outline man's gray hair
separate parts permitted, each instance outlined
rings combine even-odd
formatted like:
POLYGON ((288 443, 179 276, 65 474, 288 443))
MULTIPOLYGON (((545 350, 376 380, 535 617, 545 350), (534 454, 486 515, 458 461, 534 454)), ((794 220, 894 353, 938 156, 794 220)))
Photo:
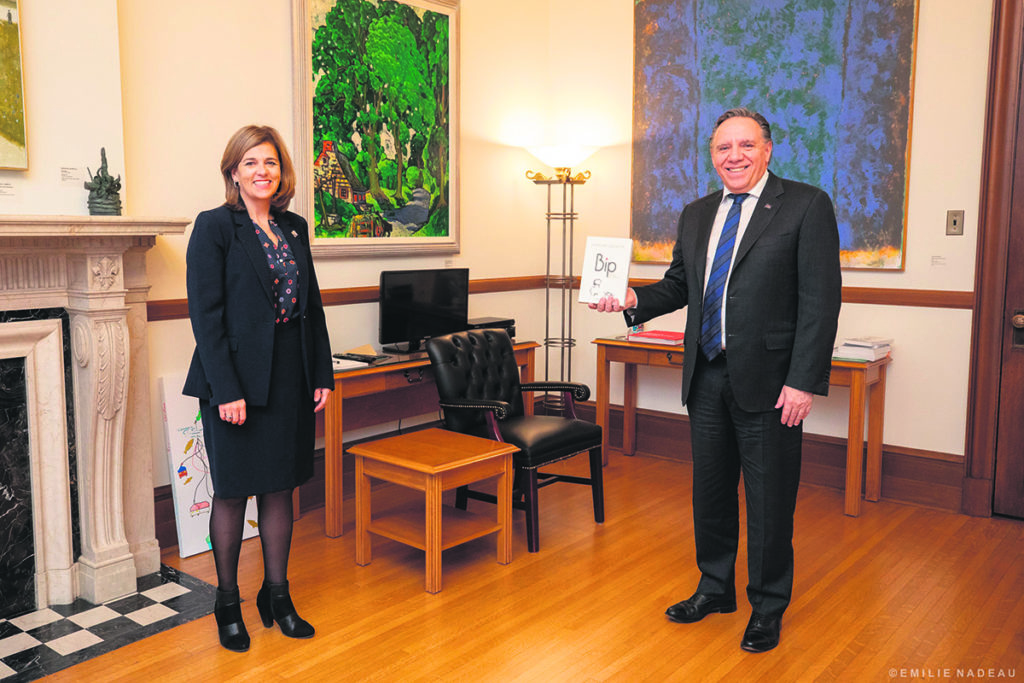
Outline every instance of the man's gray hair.
POLYGON ((741 117, 753 119, 757 123, 761 129, 764 141, 769 142, 772 140, 770 124, 764 116, 757 112, 744 107, 736 107, 728 110, 719 116, 709 139, 709 145, 712 143, 715 132, 722 123, 729 119, 737 117, 741 117))

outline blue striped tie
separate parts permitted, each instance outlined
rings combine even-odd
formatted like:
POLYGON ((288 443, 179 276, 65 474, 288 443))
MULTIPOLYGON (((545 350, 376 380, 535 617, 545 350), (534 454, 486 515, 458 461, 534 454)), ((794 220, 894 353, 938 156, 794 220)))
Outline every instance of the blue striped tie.
POLYGON ((712 360, 720 354, 722 345, 721 328, 722 317, 721 313, 724 291, 738 230, 742 203, 749 195, 748 193, 738 194, 731 193, 727 196, 733 199, 733 203, 728 212, 717 247, 706 288, 702 311, 700 346, 707 359, 712 360))

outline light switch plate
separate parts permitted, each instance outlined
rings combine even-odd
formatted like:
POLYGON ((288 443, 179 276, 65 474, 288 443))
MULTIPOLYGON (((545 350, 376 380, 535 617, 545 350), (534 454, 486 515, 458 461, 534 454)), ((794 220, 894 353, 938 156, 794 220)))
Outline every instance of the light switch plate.
POLYGON ((946 235, 964 235, 964 230, 963 224, 964 222, 964 210, 947 210, 946 231, 946 235))

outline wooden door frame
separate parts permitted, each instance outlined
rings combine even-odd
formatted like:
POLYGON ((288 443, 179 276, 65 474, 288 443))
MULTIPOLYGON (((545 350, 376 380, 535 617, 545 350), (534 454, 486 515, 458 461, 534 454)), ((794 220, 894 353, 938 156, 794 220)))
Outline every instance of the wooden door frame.
POLYGON ((1016 140, 1018 129, 1024 23, 1024 7, 1019 0, 994 0, 993 22, 982 168, 975 283, 975 298, 970 361, 962 509, 964 513, 977 516, 992 516, 1002 350, 1005 331, 1003 311, 1006 286, 1016 140))

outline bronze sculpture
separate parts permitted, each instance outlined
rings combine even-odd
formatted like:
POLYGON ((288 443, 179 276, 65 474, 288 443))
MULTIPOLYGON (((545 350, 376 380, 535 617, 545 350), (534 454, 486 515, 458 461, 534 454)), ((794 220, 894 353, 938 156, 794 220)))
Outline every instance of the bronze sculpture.
POLYGON ((112 177, 108 171, 105 148, 101 148, 101 164, 95 176, 87 169, 91 180, 84 182, 84 187, 89 190, 88 205, 90 215, 121 215, 121 202, 119 192, 121 188, 121 181, 120 176, 112 177))

